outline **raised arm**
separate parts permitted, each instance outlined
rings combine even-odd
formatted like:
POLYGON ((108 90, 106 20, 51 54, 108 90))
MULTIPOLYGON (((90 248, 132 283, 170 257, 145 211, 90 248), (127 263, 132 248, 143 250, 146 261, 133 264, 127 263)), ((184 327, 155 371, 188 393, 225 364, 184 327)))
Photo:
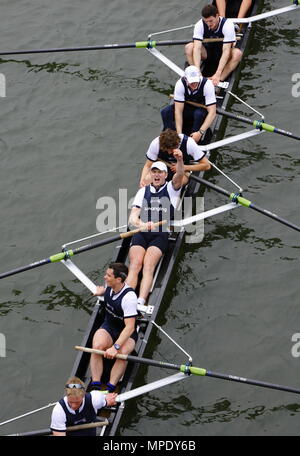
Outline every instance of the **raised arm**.
POLYGON ((172 179, 172 183, 175 190, 179 190, 182 185, 185 170, 184 169, 184 165, 182 153, 179 149, 175 149, 177 150, 174 150, 173 155, 176 159, 177 160, 176 171, 172 179))
POLYGON ((154 163, 150 160, 147 160, 142 170, 140 181, 140 187, 148 186, 151 180, 150 170, 151 166, 154 163))

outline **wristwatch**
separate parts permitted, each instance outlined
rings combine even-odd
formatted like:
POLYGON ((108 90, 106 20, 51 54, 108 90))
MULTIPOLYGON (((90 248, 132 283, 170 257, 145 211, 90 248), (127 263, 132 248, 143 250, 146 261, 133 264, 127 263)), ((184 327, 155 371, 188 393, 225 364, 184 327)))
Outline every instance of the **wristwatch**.
POLYGON ((120 349, 120 345, 116 343, 115 342, 114 347, 117 351, 118 350, 120 349))
POLYGON ((200 129, 199 132, 201 135, 205 135, 203 134, 207 131, 205 130, 200 129))

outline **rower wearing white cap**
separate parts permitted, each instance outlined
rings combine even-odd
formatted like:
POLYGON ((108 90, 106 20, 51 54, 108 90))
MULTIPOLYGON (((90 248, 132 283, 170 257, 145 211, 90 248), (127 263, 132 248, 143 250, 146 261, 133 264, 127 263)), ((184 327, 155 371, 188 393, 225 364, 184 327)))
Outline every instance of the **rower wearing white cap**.
POLYGON ((131 212, 129 219, 129 224, 134 227, 140 228, 144 228, 145 230, 134 235, 129 252, 129 272, 127 278, 127 284, 133 288, 136 288, 140 271, 143 269, 143 274, 139 290, 139 296, 138 300, 139 304, 143 305, 147 298, 152 285, 154 272, 157 265, 161 257, 167 248, 169 234, 167 230, 168 224, 155 228, 153 223, 167 219, 168 222, 174 218, 174 209, 176 208, 180 194, 184 172, 183 160, 181 151, 177 149, 173 154, 177 161, 176 172, 170 182, 166 181, 168 170, 166 164, 160 161, 154 162, 151 167, 151 184, 139 189, 134 199, 131 212))
POLYGON ((183 133, 193 138, 198 143, 215 118, 216 114, 216 99, 214 87, 210 80, 202 76, 200 70, 196 67, 192 65, 185 69, 184 76, 177 81, 174 90, 174 104, 169 105, 161 110, 161 114, 163 122, 164 130, 168 128, 175 130, 179 134, 183 133), (207 108, 196 107, 184 102, 186 101, 196 102, 205 105, 207 108))

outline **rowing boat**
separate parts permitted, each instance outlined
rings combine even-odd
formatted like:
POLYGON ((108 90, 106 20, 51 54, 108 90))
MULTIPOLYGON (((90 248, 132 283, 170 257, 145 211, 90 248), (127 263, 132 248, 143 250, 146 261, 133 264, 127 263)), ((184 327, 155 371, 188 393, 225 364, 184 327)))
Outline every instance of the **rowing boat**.
MULTIPOLYGON (((138 319, 139 337, 135 349, 135 355, 139 357, 143 357, 147 344, 150 339, 155 328, 151 322, 155 321, 159 311, 163 304, 163 300, 180 252, 183 246, 186 234, 184 227, 180 232, 174 232, 170 234, 169 240, 170 240, 168 249, 158 266, 151 291, 146 308, 143 312, 142 318, 138 319)), ((104 412, 105 416, 109 415, 109 425, 101 428, 101 435, 113 436, 118 433, 118 428, 122 417, 126 409, 123 402, 116 407, 104 412)), ((99 328, 103 319, 103 314, 100 299, 96 304, 85 334, 81 344, 84 347, 92 347, 92 340, 94 332, 99 328)), ((87 352, 79 351, 70 376, 77 376, 88 383, 90 379, 89 364, 90 356, 87 352)), ((118 390, 121 394, 129 392, 133 387, 138 371, 140 365, 129 363, 122 381, 118 386, 118 390)), ((223 136, 224 117, 218 115, 214 123, 204 139, 204 145, 208 145, 223 136)), ((128 252, 130 245, 130 238, 125 238, 120 245, 116 246, 116 254, 112 261, 122 262, 126 263, 128 252)), ((192 207, 192 204, 199 192, 200 185, 193 180, 188 185, 187 193, 191 198, 190 203, 192 207)), ((251 27, 243 27, 241 34, 241 38, 238 44, 241 49, 245 51, 250 35, 251 27)), ((217 99, 217 106, 225 110, 229 103, 229 94, 227 90, 222 90, 217 99)), ((232 90, 237 82, 239 75, 239 69, 230 75, 228 89, 232 90)), ((255 2, 252 9, 251 14, 256 14, 258 9, 258 2, 255 2)), ((68 263, 73 273, 76 273, 74 266, 68 263)), ((205 67, 202 70, 204 75, 208 73, 205 67)), ((82 275, 77 271, 77 277, 82 279, 82 275)), ((191 211, 191 207, 185 209, 185 211, 191 211)))
MULTIPOLYGON (((174 269, 187 234, 184 228, 178 232, 171 232, 169 248, 158 267, 147 306, 140 309, 142 314, 138 321, 139 327, 139 337, 134 354, 141 361, 148 342, 153 335, 153 324, 157 327, 155 320, 162 309, 164 297, 174 269)), ((138 363, 129 364, 124 377, 118 386, 120 394, 119 405, 114 408, 104 411, 105 415, 109 417, 109 424, 103 426, 101 434, 111 436, 117 434, 121 419, 124 413, 126 400, 137 395, 158 387, 188 378, 186 374, 191 373, 190 358, 184 367, 180 366, 180 374, 162 380, 145 388, 139 388, 138 392, 133 388, 138 374, 138 363)), ((103 318, 102 303, 99 298, 96 304, 74 365, 71 374, 78 376, 89 383, 89 355, 88 348, 91 347, 93 334, 100 325, 103 318)), ((93 293, 95 286, 75 264, 71 259, 71 256, 85 250, 81 247, 73 251, 67 249, 67 243, 63 248, 63 253, 55 255, 41 262, 33 263, 26 267, 0 275, 0 278, 56 261, 60 261, 93 293)), ((222 145, 261 133, 261 130, 248 132, 231 139, 217 141, 224 134, 224 117, 219 115, 211 128, 207 133, 203 147, 209 152, 222 145)), ((239 69, 231 75, 225 90, 218 95, 218 109, 224 110, 229 105, 231 92, 239 77, 239 69)), ((224 207, 201 214, 204 218, 237 207, 241 204, 251 208, 251 203, 237 195, 233 195, 234 202, 224 207)), ((190 181, 186 194, 191 196, 188 209, 192 207, 200 188, 200 184, 205 182, 200 174, 190 181)), ((130 237, 124 236, 121 245, 117 246, 113 261, 126 262, 130 241, 130 237)), ((183 71, 150 45, 146 49, 180 75, 183 71)), ((245 26, 242 30, 239 45, 243 51, 246 47, 250 36, 251 26, 245 26)), ((229 381, 238 381, 268 387, 275 387, 257 382, 249 381, 245 378, 230 376, 229 381)), ((193 368, 199 371, 198 375, 207 375, 219 378, 225 378, 224 374, 213 374, 203 369, 193 368)), ((257 12, 258 5, 256 2, 251 13, 253 18, 257 12)), ((197 218, 189 217, 189 223, 201 220, 197 215, 197 218)), ((176 225, 185 227, 186 223, 180 224, 176 225)), ((300 390, 293 389, 298 395, 300 390)), ((267 214, 274 218, 274 214, 267 214)), ((292 391, 291 387, 285 390, 292 391)), ((27 436, 35 433, 26 433, 27 436)), ((202 71, 205 75, 206 68, 202 71)), ((116 241, 117 236, 112 240, 116 241)), ((226 195, 226 191, 221 192, 226 195)))

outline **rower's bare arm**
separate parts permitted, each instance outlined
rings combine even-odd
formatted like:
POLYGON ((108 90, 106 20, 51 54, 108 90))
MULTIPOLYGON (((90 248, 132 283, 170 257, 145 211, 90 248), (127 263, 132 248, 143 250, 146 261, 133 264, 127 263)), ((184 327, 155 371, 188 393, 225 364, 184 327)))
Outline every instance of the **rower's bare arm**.
POLYGON ((105 397, 106 402, 107 406, 111 407, 117 404, 116 399, 118 395, 117 393, 108 393, 110 394, 106 394, 105 397))
POLYGON ((174 104, 175 120, 176 130, 178 134, 182 134, 183 118, 184 103, 178 102, 175 101, 174 104))
MULTIPOLYGON (((130 337, 134 331, 135 329, 135 323, 136 319, 135 317, 131 317, 129 318, 124 318, 124 322, 125 326, 118 338, 114 343, 120 345, 121 349, 120 349, 122 352, 122 346, 130 337)), ((105 353, 104 357, 109 358, 114 358, 118 352, 113 345, 113 346, 107 349, 105 353)))
POLYGON ((184 165, 185 172, 186 171, 195 171, 193 172, 200 171, 206 171, 210 169, 211 167, 211 166, 208 159, 205 157, 203 157, 199 162, 194 164, 188 165, 184 165))
POLYGON ((193 61, 195 66, 200 70, 201 62, 202 43, 200 40, 194 40, 193 53, 193 61))
POLYGON ((146 222, 148 223, 143 222, 140 218, 141 208, 135 207, 133 207, 130 214, 128 224, 131 229, 140 229, 145 231, 150 230, 154 228, 154 225, 152 221, 146 222))
POLYGON ((97 286, 96 289, 96 293, 95 291, 94 296, 103 296, 105 292, 105 287, 103 286, 97 286))
POLYGON ((122 348, 122 346, 130 337, 133 333, 135 329, 135 325, 136 319, 135 317, 132 317, 128 318, 124 318, 124 322, 125 326, 115 343, 120 345, 122 348))
POLYGON ((232 47, 232 43, 224 43, 222 47, 222 55, 220 59, 218 67, 215 73, 212 77, 211 79, 213 83, 215 86, 219 83, 221 78, 222 72, 224 69, 230 58, 230 55, 232 47))
POLYGON ((134 206, 131 210, 131 212, 129 218, 129 226, 133 228, 140 228, 142 222, 141 222, 140 218, 141 208, 135 207, 134 206))
POLYGON ((247 14, 252 4, 252 0, 243 0, 240 6, 239 12, 237 17, 240 18, 248 17, 247 16, 247 14))
POLYGON ((151 178, 150 169, 153 162, 149 160, 147 160, 144 166, 141 174, 140 183, 140 187, 143 187, 149 185, 151 181, 151 178))
POLYGON ((173 153, 173 155, 176 159, 177 160, 176 167, 176 172, 172 178, 172 182, 174 189, 178 190, 182 185, 183 179, 185 174, 183 173, 185 172, 183 158, 181 150, 177 149, 175 149, 173 153))
POLYGON ((216 104, 211 105, 207 106, 207 115, 202 125, 201 126, 201 130, 203 130, 205 131, 210 127, 216 116, 216 104))
POLYGON ((226 1, 224 0, 216 0, 216 5, 218 12, 219 16, 224 17, 225 17, 226 5, 226 1))

